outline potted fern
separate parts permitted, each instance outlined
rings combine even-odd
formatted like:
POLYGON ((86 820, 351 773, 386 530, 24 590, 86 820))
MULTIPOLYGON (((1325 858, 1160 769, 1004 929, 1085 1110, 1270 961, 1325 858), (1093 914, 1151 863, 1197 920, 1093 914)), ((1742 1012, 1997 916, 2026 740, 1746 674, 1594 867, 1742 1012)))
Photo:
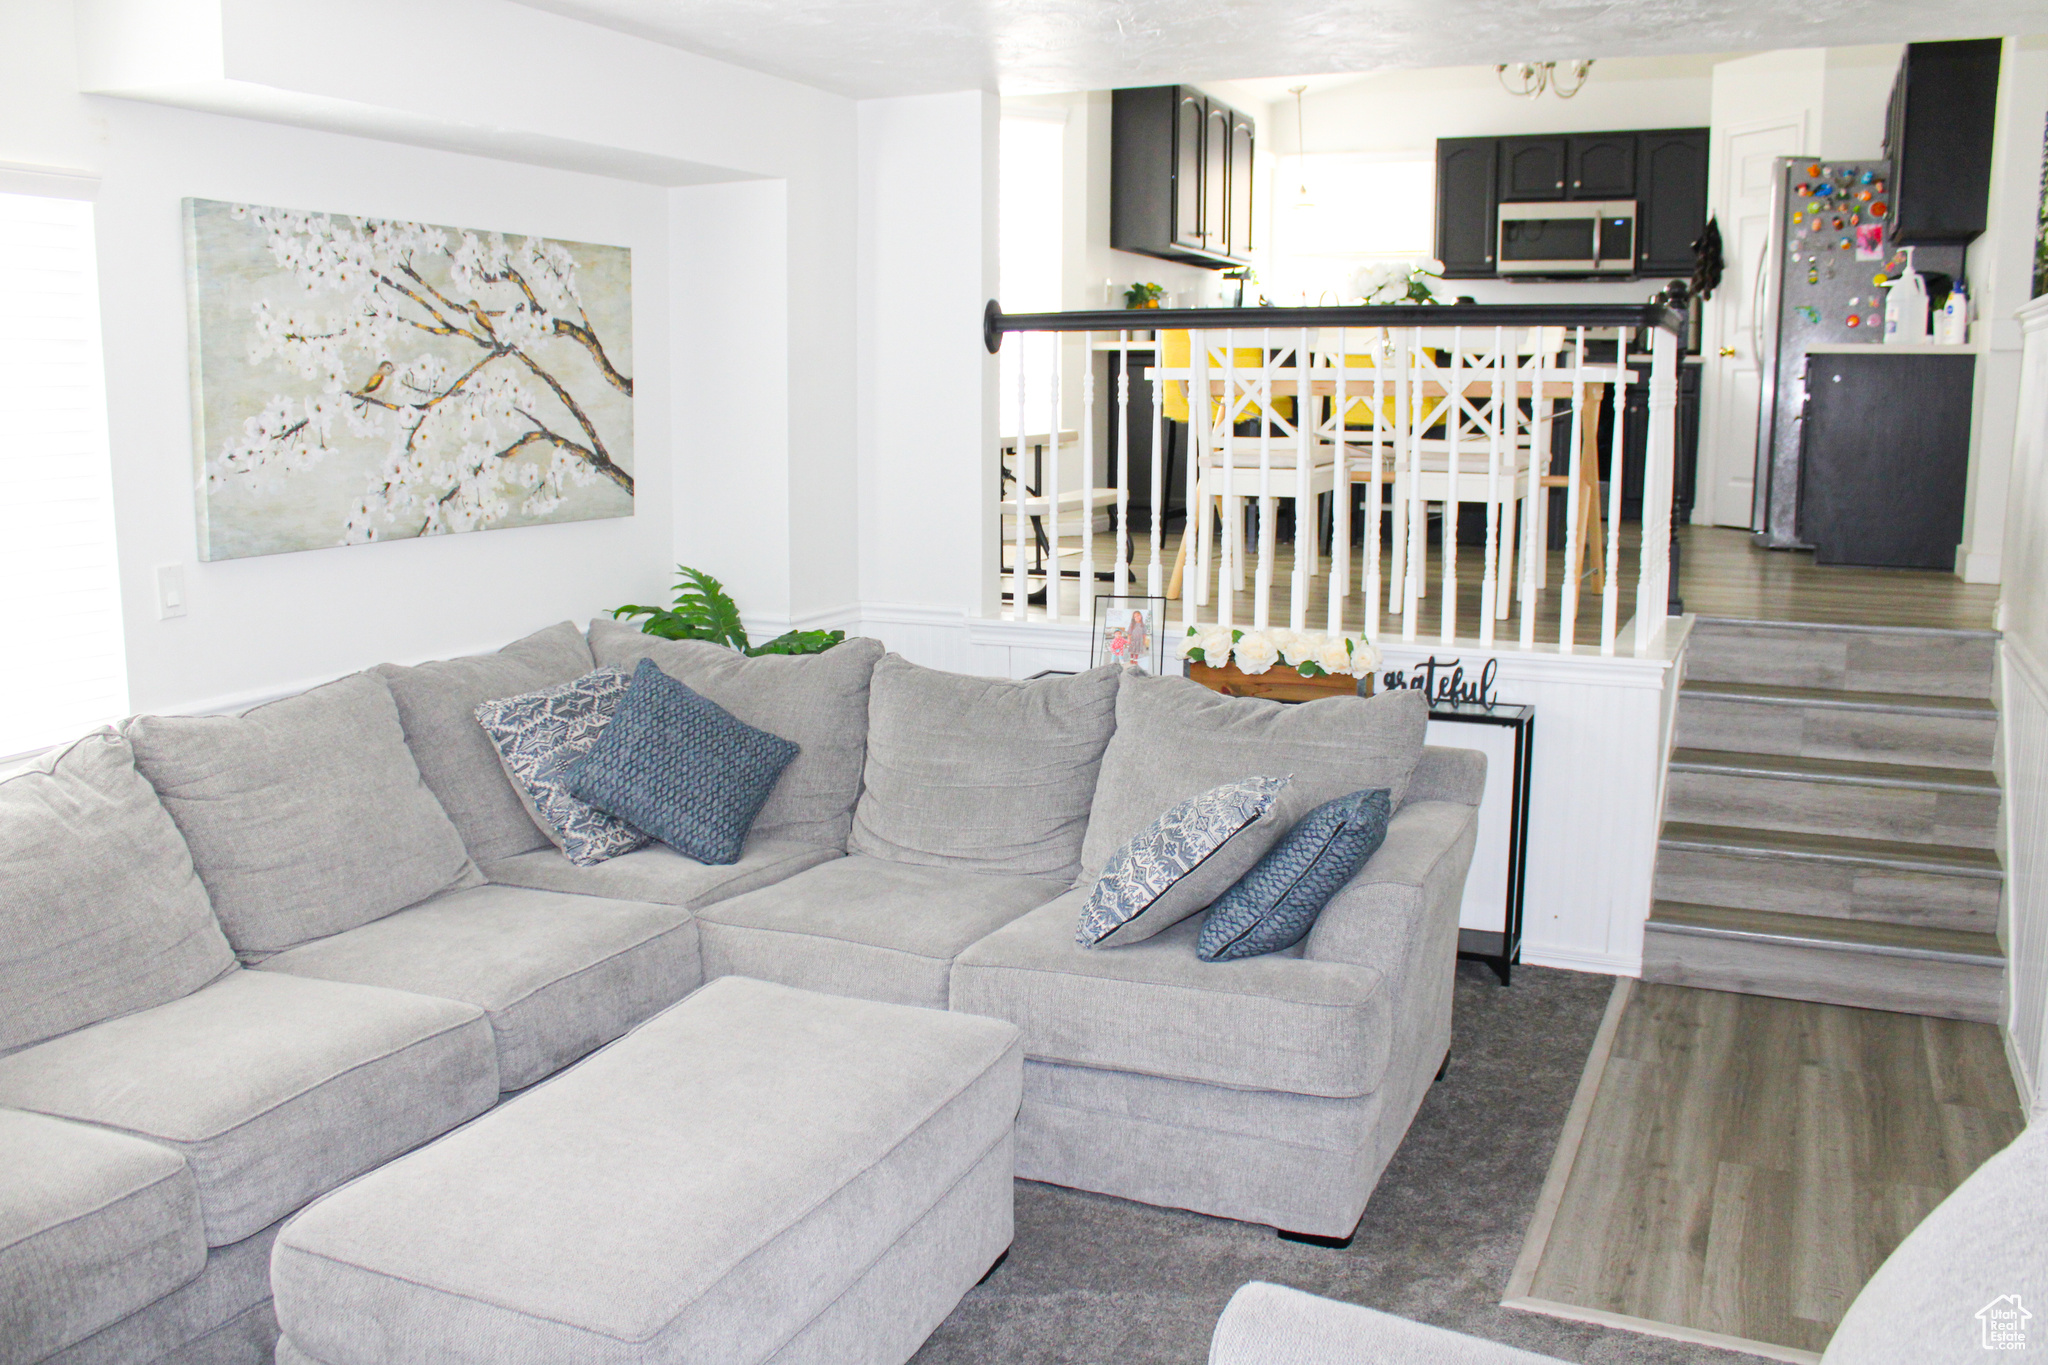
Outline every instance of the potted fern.
POLYGON ((670 640, 702 640, 724 645, 749 656, 818 654, 845 640, 844 630, 789 631, 761 645, 752 645, 735 602, 715 577, 684 565, 678 565, 679 578, 671 608, 628 604, 611 611, 615 619, 643 617, 641 632, 670 640))

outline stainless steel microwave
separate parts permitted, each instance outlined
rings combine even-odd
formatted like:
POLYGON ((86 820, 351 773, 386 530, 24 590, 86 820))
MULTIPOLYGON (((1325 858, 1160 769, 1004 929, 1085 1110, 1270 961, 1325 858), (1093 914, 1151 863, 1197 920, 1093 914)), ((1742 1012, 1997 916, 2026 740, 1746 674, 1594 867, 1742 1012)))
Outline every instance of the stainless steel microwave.
POLYGON ((1498 209, 1496 268, 1501 275, 1578 275, 1633 274, 1636 267, 1636 201, 1548 201, 1501 203, 1498 209))

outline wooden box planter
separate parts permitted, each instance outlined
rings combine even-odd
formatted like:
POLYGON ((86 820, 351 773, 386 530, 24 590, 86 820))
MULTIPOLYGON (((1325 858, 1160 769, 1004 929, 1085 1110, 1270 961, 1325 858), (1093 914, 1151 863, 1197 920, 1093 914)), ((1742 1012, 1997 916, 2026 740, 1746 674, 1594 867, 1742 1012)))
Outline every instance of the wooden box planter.
POLYGON ((1246 674, 1233 664, 1217 668, 1191 661, 1186 664, 1188 677, 1204 686, 1230 696, 1260 698, 1286 702, 1306 702, 1335 696, 1372 695, 1373 681, 1371 677, 1355 678, 1348 675, 1327 674, 1315 677, 1303 677, 1292 667, 1277 663, 1262 674, 1246 674))

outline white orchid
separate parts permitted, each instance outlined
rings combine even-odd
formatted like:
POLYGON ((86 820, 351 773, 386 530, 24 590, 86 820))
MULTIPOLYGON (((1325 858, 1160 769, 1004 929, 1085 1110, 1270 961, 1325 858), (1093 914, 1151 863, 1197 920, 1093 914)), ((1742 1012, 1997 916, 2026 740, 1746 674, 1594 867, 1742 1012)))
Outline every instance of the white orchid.
POLYGON ((1365 305, 1378 305, 1434 301, 1436 287, 1442 283, 1443 265, 1435 260, 1375 261, 1360 267, 1352 276, 1352 289, 1365 305))

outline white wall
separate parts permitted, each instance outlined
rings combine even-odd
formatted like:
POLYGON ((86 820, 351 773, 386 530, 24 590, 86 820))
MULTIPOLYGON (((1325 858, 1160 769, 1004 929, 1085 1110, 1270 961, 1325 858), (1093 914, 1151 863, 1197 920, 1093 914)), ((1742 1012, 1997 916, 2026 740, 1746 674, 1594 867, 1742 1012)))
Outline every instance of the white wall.
POLYGON ((2007 875, 2003 940, 2009 961, 2007 1038, 2017 1084, 2036 1117, 2048 1112, 2048 298, 2024 309, 2025 345, 2005 535, 2006 579, 2001 598, 2001 670, 1999 778, 2005 793, 2002 855, 2007 875))
POLYGON ((0 0, 0 161, 97 175, 117 526, 134 706, 174 710, 269 694, 387 658, 429 657, 495 645, 526 629, 665 593, 678 559, 723 576, 752 616, 769 625, 845 610, 860 597, 855 456, 855 102, 499 0, 447 0, 432 6, 357 0, 344 24, 313 0, 0 0), (180 198, 192 195, 530 232, 629 246, 635 253, 635 517, 200 565, 195 550, 180 198), (164 564, 184 565, 190 609, 184 620, 157 620, 152 576, 164 564))

